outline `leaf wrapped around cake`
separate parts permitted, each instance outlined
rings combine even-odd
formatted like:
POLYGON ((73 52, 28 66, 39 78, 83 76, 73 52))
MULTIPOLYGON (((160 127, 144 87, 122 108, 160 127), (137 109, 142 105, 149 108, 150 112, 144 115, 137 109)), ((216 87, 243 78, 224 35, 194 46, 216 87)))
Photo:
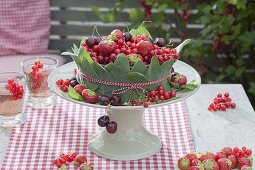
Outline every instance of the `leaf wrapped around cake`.
MULTIPOLYGON (((139 105, 143 103, 145 107, 150 103, 158 103, 176 97, 176 89, 181 89, 176 82, 171 82, 172 76, 176 74, 172 68, 175 61, 181 57, 179 53, 183 46, 189 43, 191 40, 186 40, 175 49, 168 48, 171 44, 167 43, 163 38, 156 38, 153 42, 151 35, 145 27, 140 26, 136 29, 133 29, 129 32, 122 33, 120 30, 115 29, 109 36, 99 37, 92 36, 83 38, 79 48, 75 44, 72 49, 74 53, 65 52, 61 55, 71 55, 76 64, 78 69, 77 74, 78 83, 82 85, 85 89, 89 89, 91 91, 78 92, 74 94, 75 90, 71 89, 71 94, 69 96, 75 99, 83 99, 88 102, 85 98, 98 95, 98 101, 94 100, 94 103, 99 103, 105 105, 111 104, 114 105, 139 105)), ((186 83, 181 85, 184 87, 186 83)))

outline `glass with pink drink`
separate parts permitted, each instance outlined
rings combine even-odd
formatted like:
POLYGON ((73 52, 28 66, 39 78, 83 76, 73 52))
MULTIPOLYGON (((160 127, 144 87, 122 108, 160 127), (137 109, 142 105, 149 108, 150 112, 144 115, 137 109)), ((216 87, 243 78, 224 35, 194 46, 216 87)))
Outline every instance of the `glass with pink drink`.
POLYGON ((28 99, 27 105, 28 105, 34 108, 41 109, 49 108, 55 106, 56 103, 54 95, 51 91, 48 86, 48 82, 47 82, 49 74, 57 67, 58 63, 57 59, 46 57, 36 57, 38 58, 33 58, 22 61, 21 66, 22 64, 23 71, 25 74, 27 78, 26 83, 27 81, 27 86, 29 94, 28 99))
POLYGON ((24 113, 23 104, 24 106, 24 100, 26 79, 25 75, 17 72, 4 72, 0 73, 0 126, 3 127, 15 127, 20 125, 26 122, 26 118, 23 113, 24 113))

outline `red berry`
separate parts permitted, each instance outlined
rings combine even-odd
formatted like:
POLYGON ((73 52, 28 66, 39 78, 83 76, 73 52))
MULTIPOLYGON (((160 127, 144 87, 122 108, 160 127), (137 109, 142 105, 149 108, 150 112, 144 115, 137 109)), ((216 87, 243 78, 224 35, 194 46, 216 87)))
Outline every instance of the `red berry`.
POLYGON ((159 90, 163 90, 164 92, 164 87, 161 85, 157 87, 158 92, 159 90))
POLYGON ((14 81, 14 79, 10 79, 12 78, 8 79, 8 84, 12 84, 14 81))
POLYGON ((221 98, 223 96, 221 95, 223 94, 219 93, 218 92, 217 97, 221 98))
POLYGON ((60 79, 56 81, 56 84, 59 86, 63 85, 64 80, 60 79))
POLYGON ((235 103, 231 103, 230 106, 232 109, 236 108, 236 104, 235 103))
POLYGON ((176 92, 175 91, 171 91, 171 98, 177 97, 176 96, 176 92))
POLYGON ((159 94, 160 95, 164 95, 164 90, 160 89, 162 90, 158 90, 159 94))
POLYGON ((74 163, 76 167, 79 167, 81 164, 86 163, 87 163, 87 160, 86 156, 82 155, 80 155, 76 156, 76 158, 74 159, 74 163))
POLYGON ((64 94, 66 92, 68 92, 68 88, 64 85, 63 84, 60 88, 62 92, 63 90, 64 94))
POLYGON ((147 108, 148 108, 148 107, 150 103, 151 102, 146 101, 145 103, 144 101, 144 107, 147 108))
POLYGON ((149 93, 149 97, 153 97, 156 96, 156 92, 154 90, 150 92, 149 93))
POLYGON ((229 97, 229 93, 225 92, 224 95, 227 99, 229 97))
POLYGON ((245 152, 247 156, 251 156, 252 152, 250 149, 247 149, 245 152))
POLYGON ((70 81, 71 80, 68 79, 64 80, 63 84, 66 86, 69 86, 70 85, 70 81))
POLYGON ((165 92, 164 95, 165 100, 167 100, 171 98, 171 94, 169 92, 165 92))

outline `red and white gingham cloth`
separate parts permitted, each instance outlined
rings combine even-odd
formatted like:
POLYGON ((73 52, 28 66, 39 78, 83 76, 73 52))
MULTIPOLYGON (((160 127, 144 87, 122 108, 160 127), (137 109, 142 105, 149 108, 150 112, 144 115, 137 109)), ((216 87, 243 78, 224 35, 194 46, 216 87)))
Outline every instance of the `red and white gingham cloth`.
MULTIPOLYGON (((51 161, 62 152, 66 153, 70 151, 75 151, 80 154, 85 154, 89 162, 93 164, 95 170, 115 170, 119 169, 123 170, 140 169, 138 170, 149 169, 174 169, 178 158, 186 153, 194 150, 187 114, 184 101, 169 105, 156 108, 147 109, 144 115, 145 126, 153 132, 159 135, 160 139, 162 140, 163 146, 160 153, 146 159, 135 161, 113 161, 98 157, 88 150, 87 146, 88 138, 101 128, 97 124, 97 118, 104 114, 104 110, 95 108, 78 105, 59 98, 57 98, 58 104, 55 108, 44 110, 39 110, 26 107, 25 112, 29 121, 24 125, 18 128, 12 130, 8 147, 2 164, 0 170, 15 169, 57 169, 55 166, 51 165, 51 161)), ((68 168, 74 169, 73 163, 68 168)))
POLYGON ((0 0, 0 56, 6 55, 23 54, 30 54, 47 53, 49 38, 49 33, 51 25, 50 15, 49 0, 0 0))

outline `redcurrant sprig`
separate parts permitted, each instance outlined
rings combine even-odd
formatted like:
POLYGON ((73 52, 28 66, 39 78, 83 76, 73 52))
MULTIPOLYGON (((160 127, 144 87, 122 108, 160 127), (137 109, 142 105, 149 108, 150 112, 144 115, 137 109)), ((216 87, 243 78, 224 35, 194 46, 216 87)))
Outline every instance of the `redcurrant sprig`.
POLYGON ((43 68, 43 64, 38 60, 36 60, 32 66, 30 73, 31 81, 32 79, 33 84, 31 88, 33 89, 31 90, 36 90, 40 88, 41 84, 41 80, 43 77, 43 76, 40 72, 39 74, 39 70, 43 68))
POLYGON ((24 90, 22 85, 21 85, 14 81, 16 80, 13 79, 9 79, 6 84, 5 87, 12 95, 14 100, 22 99, 24 94, 24 90))
POLYGON ((221 93, 218 93, 216 97, 214 99, 212 103, 208 106, 208 110, 211 111, 226 111, 226 109, 231 108, 233 109, 236 108, 236 104, 234 103, 232 103, 232 98, 231 100, 230 96, 228 92, 225 92, 223 96, 221 93))

